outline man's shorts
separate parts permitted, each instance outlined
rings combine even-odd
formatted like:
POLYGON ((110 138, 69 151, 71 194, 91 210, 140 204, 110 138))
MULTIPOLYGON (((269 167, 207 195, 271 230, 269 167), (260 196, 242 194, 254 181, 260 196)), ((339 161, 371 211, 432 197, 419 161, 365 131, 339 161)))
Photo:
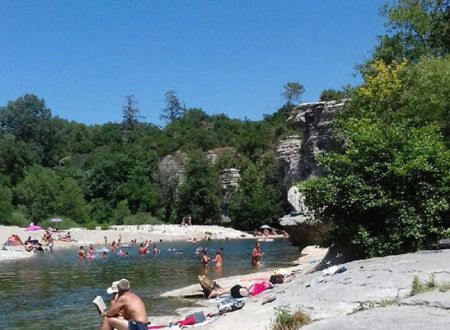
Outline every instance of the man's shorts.
POLYGON ((147 330, 148 328, 148 327, 147 323, 143 323, 138 321, 130 320, 128 323, 128 330, 147 330))

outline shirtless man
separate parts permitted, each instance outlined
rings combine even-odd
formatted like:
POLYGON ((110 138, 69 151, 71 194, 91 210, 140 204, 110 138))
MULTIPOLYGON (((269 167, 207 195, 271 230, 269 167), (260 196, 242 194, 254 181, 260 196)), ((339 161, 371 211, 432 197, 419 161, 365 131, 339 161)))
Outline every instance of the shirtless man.
POLYGON ((256 242, 255 247, 252 251, 251 262, 253 266, 257 266, 261 264, 261 257, 263 254, 261 251, 259 242, 256 242))
POLYGON ((111 330, 115 329, 122 330, 147 330, 148 324, 146 308, 144 303, 140 297, 130 291, 130 282, 125 279, 120 279, 122 280, 113 283, 112 287, 108 288, 107 292, 111 294, 115 294, 114 298, 111 304, 111 308, 107 311, 102 313, 103 317, 101 328, 101 330, 111 330), (124 318, 119 318, 120 314, 124 318))

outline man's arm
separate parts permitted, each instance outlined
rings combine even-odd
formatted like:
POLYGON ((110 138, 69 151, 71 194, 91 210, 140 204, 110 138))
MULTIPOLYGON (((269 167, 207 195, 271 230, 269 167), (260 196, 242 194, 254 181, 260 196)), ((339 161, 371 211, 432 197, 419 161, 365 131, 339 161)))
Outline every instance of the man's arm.
POLYGON ((110 308, 105 314, 106 317, 113 317, 118 316, 120 311, 122 310, 124 305, 125 305, 125 298, 123 297, 121 297, 112 303, 110 308))

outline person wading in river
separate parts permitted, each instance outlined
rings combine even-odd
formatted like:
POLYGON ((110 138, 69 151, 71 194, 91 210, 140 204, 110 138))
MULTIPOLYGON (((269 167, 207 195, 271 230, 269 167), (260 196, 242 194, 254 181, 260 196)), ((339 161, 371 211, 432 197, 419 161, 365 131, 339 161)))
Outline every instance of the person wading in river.
POLYGON ((259 266, 261 263, 261 258, 263 254, 261 251, 259 242, 256 242, 254 249, 253 248, 252 253, 251 260, 252 266, 259 266))
POLYGON ((140 297, 130 291, 130 282, 124 278, 119 281, 113 283, 112 287, 108 288, 107 292, 111 294, 116 294, 109 310, 102 313, 103 319, 100 330, 111 330, 115 329, 122 330, 147 330, 148 324, 146 308, 144 303, 140 297), (119 318, 119 314, 123 316, 123 318, 119 318))

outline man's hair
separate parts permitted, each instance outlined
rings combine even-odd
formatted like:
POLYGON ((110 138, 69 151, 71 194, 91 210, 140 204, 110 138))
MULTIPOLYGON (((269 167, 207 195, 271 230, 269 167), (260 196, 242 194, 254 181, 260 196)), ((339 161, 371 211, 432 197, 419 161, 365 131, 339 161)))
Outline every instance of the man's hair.
POLYGON ((118 284, 118 289, 121 291, 126 291, 130 290, 130 282, 126 279, 121 279, 118 284))

